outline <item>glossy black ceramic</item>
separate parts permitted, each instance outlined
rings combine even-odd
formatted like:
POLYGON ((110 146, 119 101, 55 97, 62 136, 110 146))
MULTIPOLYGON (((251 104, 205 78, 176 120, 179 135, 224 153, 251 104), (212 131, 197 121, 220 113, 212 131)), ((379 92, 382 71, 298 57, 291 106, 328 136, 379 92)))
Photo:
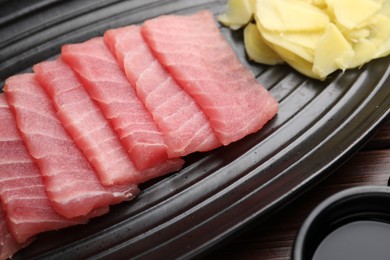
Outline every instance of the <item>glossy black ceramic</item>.
MULTIPOLYGON (((320 244, 326 239, 336 239, 337 237, 329 235, 333 232, 352 223, 358 224, 368 220, 368 223, 376 223, 390 224, 390 187, 368 186, 362 186, 345 190, 330 197, 315 208, 307 218, 300 229, 296 238, 293 249, 293 260, 309 260, 313 259, 313 255, 321 254, 324 258, 333 259, 335 258, 323 256, 327 252, 324 250, 319 253, 320 244)), ((360 241, 365 240, 360 238, 356 239, 350 236, 354 233, 358 233, 355 228, 350 234, 346 231, 340 236, 351 241, 347 243, 353 243, 354 240, 360 241)), ((380 241, 366 241, 365 247, 375 247, 380 241)), ((388 259, 389 255, 379 257, 371 259, 388 259)), ((350 255, 355 253, 341 252, 341 254, 350 255)), ((381 254, 383 250, 379 248, 376 254, 381 254)), ((343 250, 342 244, 338 250, 343 250)), ((359 251, 358 247, 353 249, 359 251)), ((388 252, 388 242, 386 249, 388 252)))

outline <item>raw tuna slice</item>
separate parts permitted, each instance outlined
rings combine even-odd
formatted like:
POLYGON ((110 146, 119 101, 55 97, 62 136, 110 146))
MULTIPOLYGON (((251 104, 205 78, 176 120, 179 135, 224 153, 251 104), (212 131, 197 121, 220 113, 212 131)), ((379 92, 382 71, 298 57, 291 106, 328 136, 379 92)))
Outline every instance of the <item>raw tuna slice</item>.
POLYGON ((133 175, 141 174, 134 166, 119 139, 102 113, 99 107, 91 99, 72 69, 68 66, 60 59, 53 61, 49 61, 40 63, 34 66, 34 71, 37 79, 46 90, 49 95, 56 110, 58 117, 75 142, 95 169, 98 174, 101 181, 104 185, 122 184, 131 183, 134 179, 133 175))
POLYGON ((0 207, 0 259, 11 259, 12 257, 16 252, 30 244, 32 240, 30 240, 24 243, 18 243, 13 237, 8 228, 6 221, 6 217, 4 212, 1 206, 0 207))
POLYGON ((49 98, 43 89, 34 78, 34 74, 29 73, 11 77, 6 80, 4 88, 8 103, 15 115, 17 125, 21 132, 24 141, 29 152, 36 161, 43 177, 47 194, 55 210, 64 216, 70 218, 86 215, 94 209, 131 199, 139 192, 138 188, 134 185, 113 186, 108 188, 102 186, 94 170, 74 143, 55 114, 54 109, 49 98))
POLYGON ((102 37, 98 37, 79 44, 64 45, 62 49, 62 57, 80 76, 89 94, 100 106, 104 114, 112 123, 121 140, 135 165, 140 171, 157 165, 168 160, 167 147, 162 136, 160 131, 142 102, 138 97, 124 74, 121 70, 115 58, 105 44, 102 37))
POLYGON ((123 68, 130 82, 135 88, 139 97, 144 103, 158 125, 163 135, 168 146, 168 156, 173 157, 184 156, 193 152, 211 150, 221 145, 214 133, 205 115, 200 109, 192 97, 183 90, 165 70, 155 58, 143 38, 140 31, 140 27, 134 25, 107 31, 104 35, 105 40, 123 68))
POLYGON ((277 101, 271 96, 267 90, 258 83, 252 73, 241 64, 233 51, 218 29, 212 15, 209 11, 203 11, 190 16, 180 16, 172 15, 162 16, 146 21, 142 28, 142 33, 157 58, 184 90, 194 97, 198 104, 207 116, 220 141, 225 145, 230 143, 258 130, 277 113, 278 107, 277 101))
MULTIPOLYGON (((0 193, 1 203, 7 214, 7 218, 8 226, 13 236, 18 243, 23 243, 36 234, 50 230, 54 230, 73 225, 86 223, 89 218, 83 217, 72 219, 66 218, 56 212, 51 205, 45 191, 43 181, 38 168, 28 152, 21 137, 13 116, 10 110, 3 94, 0 94, 0 159, 0 193)), ((104 213, 108 211, 108 208, 103 212, 98 213, 104 213)))

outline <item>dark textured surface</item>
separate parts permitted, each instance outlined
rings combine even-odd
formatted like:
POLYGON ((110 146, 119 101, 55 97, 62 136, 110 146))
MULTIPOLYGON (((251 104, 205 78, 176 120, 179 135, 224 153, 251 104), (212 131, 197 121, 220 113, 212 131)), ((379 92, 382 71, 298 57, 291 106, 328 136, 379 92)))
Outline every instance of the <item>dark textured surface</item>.
MULTIPOLYGON (((262 222, 305 190, 326 177, 363 146, 379 124, 388 116, 390 104, 389 58, 379 59, 358 70, 351 70, 344 73, 335 73, 327 81, 321 82, 303 77, 286 66, 267 67, 250 63, 246 60, 242 44, 242 31, 232 32, 226 28, 220 28, 242 61, 254 72, 258 79, 280 102, 280 112, 264 129, 226 147, 207 153, 194 154, 185 158, 187 162, 183 170, 141 186, 143 192, 135 201, 114 206, 108 215, 92 220, 89 224, 40 235, 34 243, 16 255, 14 259, 66 259, 147 257, 157 259, 196 256, 205 252, 249 224, 262 222)), ((7 6, 7 16, 0 21, 0 87, 8 76, 30 70, 33 64, 58 55, 62 44, 82 41, 102 33, 109 28, 140 22, 146 19, 168 13, 190 14, 202 9, 208 9, 217 14, 225 8, 225 1, 179 1, 136 0, 132 1, 98 0, 78 1, 33 1, 29 4, 22 5, 16 1, 1 1, 0 8, 7 6)))
POLYGON ((268 259, 287 260, 291 259, 293 244, 295 242, 296 236, 303 222, 309 215, 316 206, 327 198, 336 193, 353 187, 372 186, 387 186, 390 176, 390 120, 385 125, 381 126, 379 130, 371 140, 358 152, 325 180, 314 187, 312 189, 270 218, 253 226, 249 229, 243 230, 242 234, 227 241, 203 258, 206 260, 210 259, 268 259))

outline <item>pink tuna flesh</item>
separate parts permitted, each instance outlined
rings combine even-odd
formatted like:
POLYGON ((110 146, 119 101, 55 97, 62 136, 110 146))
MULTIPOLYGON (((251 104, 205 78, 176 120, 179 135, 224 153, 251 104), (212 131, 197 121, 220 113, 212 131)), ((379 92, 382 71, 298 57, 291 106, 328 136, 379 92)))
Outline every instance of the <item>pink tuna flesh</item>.
POLYGON ((91 99, 72 69, 68 66, 60 59, 57 60, 40 63, 34 66, 34 71, 37 79, 45 89, 52 101, 56 110, 58 118, 72 137, 76 144, 82 151, 99 176, 100 180, 104 185, 127 184, 131 183, 134 179, 132 175, 140 173, 136 170, 127 153, 124 149, 119 139, 102 113, 99 107, 91 99))
POLYGON ((212 15, 209 11, 203 11, 190 16, 182 16, 172 15, 162 16, 146 21, 142 27, 142 33, 148 44, 157 58, 184 90, 192 96, 207 116, 213 129, 221 142, 226 145, 258 130, 277 113, 278 107, 277 102, 264 87, 259 84, 253 74, 241 64, 233 51, 218 29, 212 15))
POLYGON ((6 216, 0 204, 0 259, 11 259, 12 257, 16 252, 30 244, 32 241, 32 239, 26 242, 22 243, 18 243, 14 238, 10 232, 6 222, 6 216))
POLYGON ((135 88, 139 98, 143 101, 150 112, 162 133, 168 146, 168 153, 170 157, 184 156, 197 151, 209 151, 221 145, 214 133, 205 115, 200 109, 192 97, 185 92, 165 70, 155 58, 141 35, 140 27, 135 25, 107 31, 104 36, 105 40, 123 68, 128 79, 135 88))
POLYGON ((131 199, 140 191, 135 185, 129 185, 106 187, 102 186, 94 170, 74 143, 57 117, 50 100, 43 89, 35 79, 33 74, 22 74, 11 77, 6 80, 4 90, 9 104, 15 116, 17 125, 28 150, 37 163, 44 180, 46 192, 55 210, 68 218, 88 215, 92 210, 131 199))
POLYGON ((0 163, 0 194, 1 202, 7 214, 7 220, 10 231, 18 243, 23 243, 33 236, 44 231, 55 230, 65 227, 82 223, 86 223, 90 216, 72 219, 68 219, 57 213, 53 208, 46 194, 44 184, 38 168, 28 152, 21 137, 16 125, 15 120, 9 108, 4 95, 0 93, 0 120, 2 123, 0 126, 0 157, 2 160, 0 163))
POLYGON ((104 114, 112 123, 114 127, 137 169, 144 170, 152 167, 166 161, 168 157, 167 152, 167 147, 161 133, 150 114, 142 102, 138 97, 112 54, 104 42, 102 37, 98 37, 79 44, 72 44, 63 46, 62 51, 62 57, 67 64, 78 73, 86 89, 91 97, 98 103, 104 114))

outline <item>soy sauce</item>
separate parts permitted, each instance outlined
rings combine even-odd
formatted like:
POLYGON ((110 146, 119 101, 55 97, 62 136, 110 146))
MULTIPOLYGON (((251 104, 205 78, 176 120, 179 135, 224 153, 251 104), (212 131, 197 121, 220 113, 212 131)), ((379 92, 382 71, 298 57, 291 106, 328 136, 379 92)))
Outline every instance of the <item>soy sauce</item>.
POLYGON ((374 260, 390 260, 390 224, 383 222, 367 220, 362 221, 356 221, 342 226, 330 233, 320 244, 314 253, 313 260, 374 260))

